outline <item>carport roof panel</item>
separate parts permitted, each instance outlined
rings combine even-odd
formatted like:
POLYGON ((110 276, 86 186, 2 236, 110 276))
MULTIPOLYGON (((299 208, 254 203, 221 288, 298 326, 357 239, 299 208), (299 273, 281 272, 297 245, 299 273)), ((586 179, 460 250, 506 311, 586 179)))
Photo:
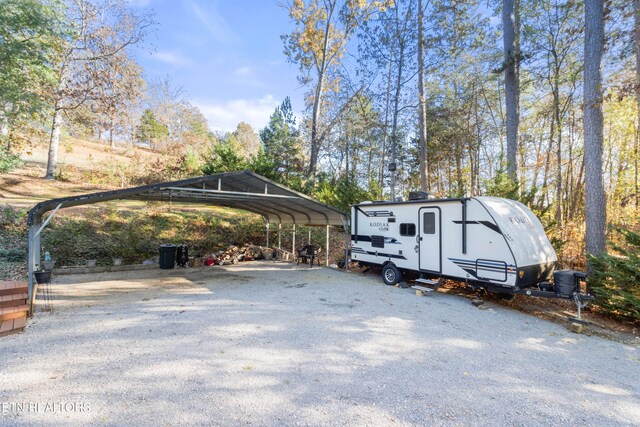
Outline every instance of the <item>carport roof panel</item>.
POLYGON ((178 181, 167 182, 123 189, 48 200, 38 203, 29 213, 29 222, 33 223, 35 217, 58 207, 69 207, 121 199, 148 201, 157 201, 208 204, 240 209, 263 215, 269 222, 288 224, 315 225, 343 225, 348 216, 343 212, 250 171, 244 171, 223 173, 178 181))

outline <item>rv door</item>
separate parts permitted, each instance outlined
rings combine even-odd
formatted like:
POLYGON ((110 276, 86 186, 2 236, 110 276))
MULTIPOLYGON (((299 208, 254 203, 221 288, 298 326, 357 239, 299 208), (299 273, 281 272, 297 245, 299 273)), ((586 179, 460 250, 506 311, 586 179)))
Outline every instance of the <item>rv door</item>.
POLYGON ((419 232, 417 237, 419 246, 419 267, 420 271, 426 271, 441 274, 441 212, 439 207, 425 207, 418 210, 418 214, 419 232))

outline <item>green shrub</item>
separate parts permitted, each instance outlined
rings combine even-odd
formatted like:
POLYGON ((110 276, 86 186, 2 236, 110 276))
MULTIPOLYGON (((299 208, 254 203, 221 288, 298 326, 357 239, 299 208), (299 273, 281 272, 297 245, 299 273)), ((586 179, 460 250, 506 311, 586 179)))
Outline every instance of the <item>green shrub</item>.
POLYGON ((623 239, 621 244, 610 242, 613 253, 589 258, 593 270, 590 281, 592 290, 596 298, 596 302, 607 314, 640 322, 640 234, 620 227, 612 227, 615 234, 623 239))
POLYGON ((221 142, 213 145, 208 156, 205 158, 205 162, 202 167, 202 171, 205 175, 209 175, 226 172, 231 172, 243 170, 247 167, 247 162, 238 151, 237 147, 233 144, 225 142, 221 142))
POLYGON ((5 146, 0 146, 0 173, 5 173, 9 172, 23 164, 22 160, 21 160, 19 155, 11 153, 5 146))
POLYGON ((26 215, 26 211, 22 211, 9 205, 2 205, 0 208, 0 229, 13 229, 18 228, 24 224, 22 224, 26 215))
POLYGON ((0 258, 4 258, 9 262, 21 262, 26 261, 27 256, 26 251, 22 249, 0 249, 0 258))
POLYGON ((321 202, 339 209, 345 212, 349 212, 351 206, 366 200, 375 200, 377 195, 372 193, 380 191, 375 187, 368 191, 352 176, 333 177, 320 175, 315 189, 313 189, 312 196, 321 202))

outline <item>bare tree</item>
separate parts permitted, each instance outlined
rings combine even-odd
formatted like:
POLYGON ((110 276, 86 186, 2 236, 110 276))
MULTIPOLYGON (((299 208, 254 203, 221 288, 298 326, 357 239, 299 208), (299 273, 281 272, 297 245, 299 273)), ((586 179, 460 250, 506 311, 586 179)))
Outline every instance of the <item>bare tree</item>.
POLYGON ((395 20, 391 32, 396 54, 394 61, 396 70, 394 94, 392 98, 392 116, 391 139, 391 163, 396 164, 395 170, 391 170, 391 179, 390 196, 391 200, 395 200, 396 183, 398 171, 397 166, 400 125, 399 121, 401 110, 401 95, 403 87, 412 77, 406 78, 408 60, 407 53, 410 47, 410 42, 414 35, 409 25, 412 19, 414 3, 410 1, 406 3, 406 9, 401 11, 399 5, 394 6, 395 20))
POLYGON ((141 76, 143 69, 123 50, 114 56, 114 60, 104 64, 101 74, 101 80, 96 90, 96 99, 92 106, 99 112, 97 123, 99 130, 109 129, 109 143, 111 147, 115 147, 114 136, 120 131, 124 131, 130 117, 139 107, 142 100, 142 93, 144 82, 141 76))
POLYGON ((58 85, 52 98, 53 114, 46 175, 45 179, 55 179, 58 149, 63 121, 63 112, 76 109, 89 100, 99 96, 98 90, 103 81, 101 77, 105 63, 116 60, 118 54, 129 46, 140 43, 153 24, 150 14, 136 15, 129 9, 126 0, 73 0, 68 3, 68 19, 72 29, 71 34, 61 46, 59 60, 56 67, 58 85))
MULTIPOLYGON (((577 60, 581 46, 584 31, 581 5, 570 0, 537 0, 536 5, 536 22, 528 26, 532 40, 530 48, 541 55, 544 60, 538 60, 539 64, 530 68, 537 77, 540 84, 548 85, 551 97, 551 112, 552 118, 549 122, 549 147, 556 146, 555 150, 557 167, 555 181, 555 216, 558 227, 562 230, 563 224, 563 208, 565 204, 563 193, 566 190, 563 185, 563 151, 567 148, 563 139, 564 135, 565 119, 573 107, 575 95, 582 70, 583 63, 577 60)), ((551 162, 551 152, 548 158, 551 162)))
POLYGON ((606 216, 606 198, 604 190, 602 164, 603 140, 603 120, 602 105, 603 99, 601 66, 604 44, 604 13, 603 0, 586 0, 585 5, 584 86, 584 152, 586 175, 585 183, 586 191, 586 251, 588 255, 599 255, 606 252, 605 242, 606 216))
POLYGON ((285 53, 291 62, 299 64, 301 73, 300 82, 306 85, 314 81, 314 87, 310 97, 312 110, 311 123, 311 143, 308 173, 315 178, 320 149, 325 137, 329 134, 331 126, 337 122, 337 118, 328 119, 324 131, 321 127, 324 98, 327 90, 338 82, 330 80, 332 72, 338 66, 346 50, 347 43, 360 24, 368 19, 373 12, 386 7, 387 1, 380 2, 337 0, 313 0, 306 3, 299 1, 293 1, 286 5, 296 28, 291 34, 283 35, 282 39, 285 45, 285 53))

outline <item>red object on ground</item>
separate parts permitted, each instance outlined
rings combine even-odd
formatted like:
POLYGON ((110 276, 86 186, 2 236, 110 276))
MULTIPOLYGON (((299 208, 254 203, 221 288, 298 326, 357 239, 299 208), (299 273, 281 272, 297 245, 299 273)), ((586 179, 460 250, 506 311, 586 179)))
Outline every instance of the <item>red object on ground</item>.
POLYGON ((205 259, 204 264, 207 266, 211 266, 215 265, 215 258, 211 257, 205 259))

